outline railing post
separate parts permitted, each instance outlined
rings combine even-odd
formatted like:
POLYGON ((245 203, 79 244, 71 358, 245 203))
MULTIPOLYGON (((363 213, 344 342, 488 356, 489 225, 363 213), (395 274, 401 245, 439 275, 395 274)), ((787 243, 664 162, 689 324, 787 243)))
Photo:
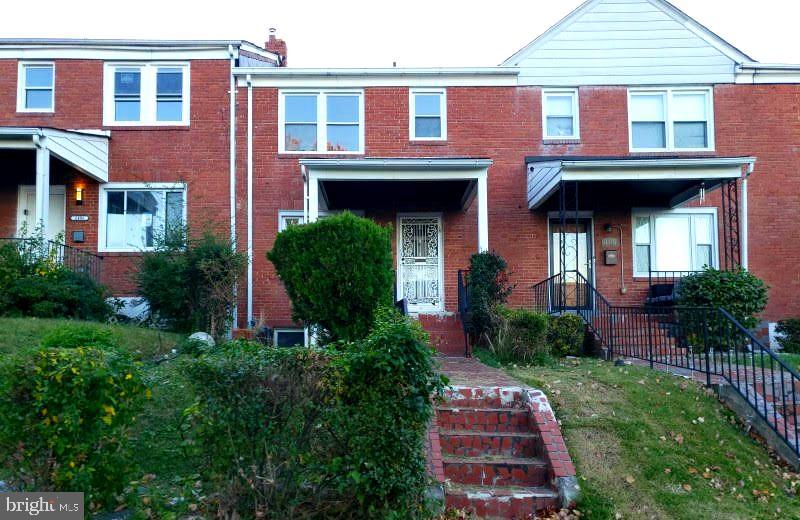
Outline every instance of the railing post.
POLYGON ((649 365, 652 370, 654 367, 653 336, 652 333, 652 322, 650 310, 646 306, 644 310, 646 315, 647 329, 648 345, 648 349, 649 365))
POLYGON ((703 308, 703 335, 705 363, 706 381, 706 386, 709 387, 711 386, 711 380, 710 363, 709 354, 710 350, 709 346, 708 327, 708 310, 703 308))

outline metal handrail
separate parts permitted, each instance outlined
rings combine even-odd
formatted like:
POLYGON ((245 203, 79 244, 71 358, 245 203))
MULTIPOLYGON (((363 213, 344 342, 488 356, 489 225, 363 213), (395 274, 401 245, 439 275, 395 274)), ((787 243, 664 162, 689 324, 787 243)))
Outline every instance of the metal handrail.
POLYGON ((468 270, 458 270, 458 307, 459 317, 461 322, 465 340, 465 357, 471 357, 471 352, 469 336, 470 332, 469 315, 469 294, 467 282, 468 270))
POLYGON ((32 258, 38 255, 47 258, 52 258, 57 263, 73 271, 85 274, 94 280, 99 282, 102 274, 103 257, 99 255, 55 241, 47 239, 8 237, 0 237, 0 243, 13 244, 21 254, 32 258))

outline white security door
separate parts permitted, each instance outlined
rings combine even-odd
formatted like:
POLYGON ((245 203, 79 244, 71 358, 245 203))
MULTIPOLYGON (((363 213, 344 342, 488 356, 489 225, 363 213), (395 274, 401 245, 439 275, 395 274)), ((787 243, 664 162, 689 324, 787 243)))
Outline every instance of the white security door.
MULTIPOLYGON (((22 235, 23 229, 30 237, 35 231, 37 226, 36 217, 36 193, 35 186, 20 186, 18 205, 18 235, 22 235)), ((48 227, 47 238, 52 240, 60 234, 65 233, 65 186, 61 185, 50 185, 50 203, 48 215, 48 227)))
POLYGON ((442 225, 441 216, 399 216, 398 221, 398 283, 400 296, 408 301, 409 311, 414 313, 437 312, 443 310, 443 290, 442 225))

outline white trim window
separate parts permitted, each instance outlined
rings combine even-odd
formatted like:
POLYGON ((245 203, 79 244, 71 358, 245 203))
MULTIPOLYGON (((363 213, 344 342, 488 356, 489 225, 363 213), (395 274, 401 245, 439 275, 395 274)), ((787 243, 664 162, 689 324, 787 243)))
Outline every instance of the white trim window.
POLYGON ((634 276, 648 276, 652 260, 652 271, 672 271, 679 272, 698 271, 706 266, 718 268, 718 248, 716 208, 698 208, 668 211, 635 211, 632 216, 633 240, 634 276))
POLYGON ((111 252, 135 252, 151 250, 157 245, 159 239, 168 231, 181 229, 186 221, 186 188, 184 184, 162 183, 143 184, 135 183, 110 183, 101 187, 99 213, 98 247, 100 251, 111 252))
POLYGON ((106 63, 104 71, 104 125, 111 126, 188 126, 190 119, 189 98, 190 94, 189 63, 174 63, 112 64, 106 63))
MULTIPOLYGON (((283 210, 279 212, 279 217, 278 232, 283 231, 289 227, 295 225, 300 225, 305 223, 304 216, 304 212, 301 210, 283 210)), ((320 211, 317 218, 321 220, 323 219, 336 214, 341 213, 341 211, 320 211)), ((357 216, 364 217, 364 210, 347 210, 351 213, 357 216)))
POLYGON ((273 332, 273 345, 279 347, 284 347, 305 346, 307 342, 306 329, 300 328, 275 328, 273 332))
POLYGON ((324 91, 281 91, 279 98, 279 117, 278 144, 280 153, 302 154, 307 153, 342 154, 362 154, 364 150, 364 112, 363 91, 336 90, 324 91))
POLYGON ((18 70, 17 112, 54 112, 54 104, 55 66, 53 62, 28 62, 20 61, 18 70))
POLYGON ((445 141, 447 137, 447 112, 446 89, 409 89, 409 132, 410 140, 423 141, 445 141))
POLYGON ((580 139, 578 89, 557 89, 553 90, 542 90, 542 116, 543 136, 544 140, 580 139))
POLYGON ((713 97, 711 88, 671 89, 629 89, 628 105, 630 145, 630 151, 709 151, 714 150, 713 97))

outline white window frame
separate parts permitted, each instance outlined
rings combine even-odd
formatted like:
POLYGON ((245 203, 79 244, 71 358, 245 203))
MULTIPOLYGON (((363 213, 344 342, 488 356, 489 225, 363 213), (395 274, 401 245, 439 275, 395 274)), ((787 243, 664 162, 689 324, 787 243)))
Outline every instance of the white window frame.
POLYGON ((129 126, 189 126, 191 113, 190 108, 191 75, 189 62, 106 62, 104 66, 103 93, 103 125, 124 127, 129 126), (115 121, 115 89, 114 74, 117 69, 139 69, 141 74, 140 109, 140 121, 115 121), (158 69, 181 69, 183 73, 182 90, 182 119, 178 121, 157 121, 157 77, 158 69))
POLYGON ((55 112, 55 98, 56 70, 55 63, 51 61, 19 61, 18 65, 17 112, 30 113, 51 113, 55 112), (25 71, 27 67, 38 67, 43 67, 48 66, 52 68, 52 75, 53 81, 51 89, 51 100, 49 109, 31 108, 26 108, 26 93, 27 87, 26 82, 25 71))
MULTIPOLYGON (((657 249, 655 221, 658 216, 705 215, 711 216, 712 222, 712 267, 719 268, 719 228, 717 208, 713 207, 703 207, 701 208, 683 208, 671 210, 640 208, 634 208, 631 213, 631 235, 632 269, 634 278, 647 278, 650 274, 646 271, 636 271, 636 242, 635 231, 636 219, 640 217, 649 218, 650 246, 650 253, 651 261, 657 257, 657 249)), ((690 234, 692 271, 694 267, 694 257, 697 245, 695 237, 695 228, 692 220, 690 220, 690 234)), ((654 266, 654 271, 658 270, 657 266, 654 266)))
POLYGON ((542 92, 542 135, 544 141, 573 140, 580 140, 579 92, 577 88, 562 88, 560 89, 544 89, 542 92), (547 99, 551 96, 563 96, 569 94, 572 98, 573 126, 573 135, 569 136, 550 136, 547 132, 547 99))
POLYGON ((308 328, 278 327, 273 329, 273 345, 276 346, 278 345, 278 335, 281 333, 295 333, 299 332, 303 333, 304 340, 302 344, 304 346, 308 346, 309 340, 309 333, 308 328))
POLYGON ((446 88, 415 88, 409 90, 409 137, 411 141, 447 141, 447 101, 446 88), (415 94, 435 94, 439 95, 440 109, 441 136, 437 137, 420 137, 416 136, 416 124, 415 126, 416 113, 415 94))
POLYGON ((107 192, 112 191, 182 191, 184 195, 184 201, 182 215, 183 223, 186 224, 187 220, 188 194, 187 184, 183 183, 156 182, 154 183, 108 183, 100 186, 99 194, 98 215, 98 252, 121 252, 136 253, 144 251, 150 251, 155 248, 124 248, 106 247, 107 192))
POLYGON ((363 89, 287 89, 279 91, 278 112, 278 150, 280 154, 295 155, 363 155, 365 146, 365 127, 364 94, 363 89), (327 95, 354 95, 358 97, 359 103, 359 149, 352 151, 327 151, 327 95), (285 98, 294 95, 317 96, 317 150, 286 150, 285 143, 285 98))
MULTIPOLYGON (((279 210, 278 231, 280 232, 284 230, 288 227, 286 221, 290 218, 300 218, 300 225, 304 224, 304 210, 279 210)), ((322 218, 340 213, 343 211, 319 211, 318 218, 322 218)), ((363 217, 365 213, 363 210, 346 210, 357 216, 363 217)))
POLYGON ((706 152, 715 151, 714 111, 713 88, 709 87, 651 87, 647 88, 629 88, 627 100, 628 104, 628 118, 629 152, 706 152), (674 118, 671 106, 674 94, 687 94, 689 93, 704 94, 706 98, 707 148, 676 148, 674 144, 674 118), (635 148, 633 142, 633 122, 631 108, 632 104, 631 99, 637 94, 662 94, 664 98, 665 122, 665 138, 666 148, 635 148))

